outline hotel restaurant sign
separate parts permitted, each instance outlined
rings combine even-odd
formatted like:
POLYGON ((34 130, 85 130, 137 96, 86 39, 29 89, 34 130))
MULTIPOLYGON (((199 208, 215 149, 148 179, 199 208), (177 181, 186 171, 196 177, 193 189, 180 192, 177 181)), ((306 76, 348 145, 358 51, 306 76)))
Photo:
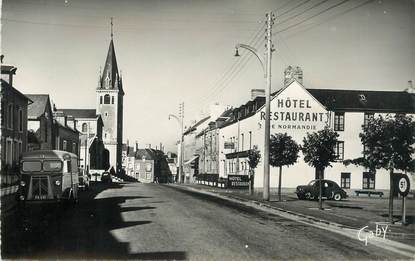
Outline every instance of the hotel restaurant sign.
MULTIPOLYGON (((324 112, 320 109, 314 109, 312 105, 316 103, 309 99, 298 99, 284 98, 280 98, 272 101, 272 102, 276 102, 277 111, 271 111, 269 116, 271 121, 270 129, 289 130, 304 130, 309 131, 318 130, 319 126, 323 125, 328 124, 329 120, 329 113, 324 111, 324 112)), ((266 117, 266 113, 262 110, 259 115, 260 119, 258 123, 258 127, 261 128, 263 127, 266 117)))

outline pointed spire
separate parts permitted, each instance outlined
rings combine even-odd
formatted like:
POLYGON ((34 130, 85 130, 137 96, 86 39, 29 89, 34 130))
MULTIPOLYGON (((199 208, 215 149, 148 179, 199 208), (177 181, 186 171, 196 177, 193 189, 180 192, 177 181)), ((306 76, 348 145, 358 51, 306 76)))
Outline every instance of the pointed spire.
POLYGON ((111 40, 113 40, 113 17, 111 17, 111 40))
POLYGON ((111 16, 111 38, 109 47, 105 63, 103 70, 101 75, 101 69, 100 72, 100 83, 98 87, 98 89, 117 89, 121 91, 123 93, 122 87, 122 83, 120 80, 117 63, 113 39, 113 19, 111 16))

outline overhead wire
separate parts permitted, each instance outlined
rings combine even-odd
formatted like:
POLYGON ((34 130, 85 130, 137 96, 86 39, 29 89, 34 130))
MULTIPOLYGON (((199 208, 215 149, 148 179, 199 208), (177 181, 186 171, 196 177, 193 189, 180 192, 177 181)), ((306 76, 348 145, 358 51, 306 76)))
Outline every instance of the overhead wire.
MULTIPOLYGON (((278 31, 274 33, 277 34, 283 32, 300 25, 309 20, 318 16, 335 8, 350 1, 351 0, 344 0, 342 1, 337 3, 331 6, 320 11, 313 15, 294 24, 290 25, 283 29, 278 30, 278 31)), ((220 94, 235 77, 243 68, 246 64, 246 63, 235 73, 237 74, 233 75, 227 83, 221 86, 216 94, 216 95, 220 94)), ((306 10, 308 11, 328 1, 324 0, 314 5, 308 9, 306 10)), ((369 0, 358 6, 360 7, 370 2, 375 1, 373 0, 369 0)), ((309 1, 305 0, 307 1, 304 1, 298 5, 295 5, 298 7, 304 4, 309 1)), ((300 15, 295 15, 296 18, 300 15)), ((354 9, 358 7, 356 7, 351 8, 354 9)), ((347 11, 345 13, 349 11, 347 9, 347 11)), ((304 13, 306 12, 302 12, 302 14, 304 13)), ((253 56, 249 56, 250 58, 253 56)), ((289 12, 284 12, 287 13, 289 12)))

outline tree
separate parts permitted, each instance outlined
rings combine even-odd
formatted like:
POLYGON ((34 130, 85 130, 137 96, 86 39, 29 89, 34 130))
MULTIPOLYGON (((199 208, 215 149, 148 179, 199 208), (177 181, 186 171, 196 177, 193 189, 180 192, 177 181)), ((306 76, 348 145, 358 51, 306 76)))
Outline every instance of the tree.
POLYGON ((249 187, 250 195, 252 195, 253 194, 254 182, 255 169, 260 161, 261 156, 260 152, 257 148, 257 146, 253 146, 253 149, 249 150, 248 155, 248 159, 250 178, 249 187))
POLYGON ((311 133, 307 133, 307 135, 303 140, 303 145, 302 150, 304 157, 305 162, 314 167, 319 175, 319 208, 322 209, 322 183, 321 181, 324 175, 325 168, 331 166, 330 163, 335 161, 337 157, 334 149, 336 145, 337 141, 338 133, 326 126, 324 129, 317 132, 311 133))
POLYGON ((411 172, 415 170, 413 155, 415 151, 415 123, 411 116, 407 116, 402 114, 396 114, 393 118, 390 114, 385 117, 380 116, 369 120, 368 124, 362 126, 363 132, 359 135, 364 148, 363 157, 351 160, 345 161, 345 164, 351 163, 370 168, 371 170, 380 169, 385 169, 389 170, 390 180, 389 211, 389 221, 393 224, 393 195, 394 193, 393 178, 394 169, 411 172))
POLYGON ((281 191, 282 169, 283 166, 288 166, 293 164, 297 161, 299 150, 299 146, 292 138, 292 137, 287 135, 287 133, 283 134, 279 133, 271 136, 270 143, 270 165, 274 167, 279 167, 279 173, 278 196, 280 202, 281 200, 281 191))

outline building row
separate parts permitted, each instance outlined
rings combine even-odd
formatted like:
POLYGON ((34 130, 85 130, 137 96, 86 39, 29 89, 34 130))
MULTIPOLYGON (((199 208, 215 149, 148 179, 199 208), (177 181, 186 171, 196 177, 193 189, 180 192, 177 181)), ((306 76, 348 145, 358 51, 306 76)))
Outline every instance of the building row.
POLYGON ((162 149, 155 149, 150 147, 146 148, 139 148, 138 143, 135 144, 135 147, 129 146, 128 142, 123 145, 122 156, 122 168, 126 176, 143 183, 149 183, 158 182, 163 183, 172 182, 174 178, 173 173, 176 173, 175 169, 176 157, 170 153, 165 154, 162 149))
POLYGON ((13 78, 16 74, 17 68, 13 66, 1 64, 1 69, 1 140, 0 144, 1 156, 1 188, 13 187, 18 180, 19 160, 21 154, 27 151, 42 150, 58 150, 67 151, 76 154, 80 160, 79 165, 82 169, 88 168, 109 168, 108 157, 104 152, 104 146, 102 138, 103 123, 100 115, 90 114, 88 110, 77 110, 59 109, 52 102, 49 94, 23 94, 18 89, 13 86, 13 78))
POLYGON ((22 94, 13 84, 13 78, 16 74, 17 68, 11 65, 3 64, 3 55, 1 65, 1 148, 1 175, 2 187, 13 187, 18 180, 18 168, 20 155, 26 151, 41 150, 62 150, 77 154, 79 159, 79 167, 88 173, 89 169, 112 170, 114 174, 121 171, 121 160, 123 121, 123 99, 124 95, 122 77, 119 73, 115 52, 114 43, 111 34, 111 39, 103 71, 99 73, 99 77, 96 92, 95 109, 68 109, 58 108, 52 102, 49 94, 22 94))
MULTIPOLYGON (((270 109, 270 130, 271 134, 286 133, 292 137, 298 144, 302 144, 303 140, 307 133, 315 132, 327 126, 340 134, 335 149, 337 160, 331 166, 325 170, 325 178, 336 182, 344 189, 389 189, 389 171, 383 170, 371 171, 362 167, 351 165, 346 166, 343 161, 347 159, 353 159, 361 157, 364 148, 359 137, 363 125, 367 124, 369 119, 382 115, 401 113, 414 116, 415 112, 415 94, 408 91, 378 91, 327 89, 314 89, 303 87, 303 77, 301 68, 291 66, 286 69, 284 84, 275 92, 271 94, 270 109)), ((229 177, 240 181, 237 185, 248 186, 247 180, 249 168, 248 161, 248 152, 255 146, 261 153, 261 159, 264 158, 265 95, 264 90, 253 89, 251 93, 251 99, 239 107, 222 109, 222 113, 214 113, 194 123, 184 132, 183 159, 184 164, 183 171, 188 182, 201 182, 205 184, 218 184, 229 181, 229 177)), ((304 157, 300 154, 297 163, 289 167, 284 167, 283 174, 282 187, 293 188, 302 184, 307 184, 318 177, 315 169, 304 162, 304 157)), ((257 166, 254 181, 254 188, 261 190, 263 186, 263 160, 257 166)), ((270 181, 271 187, 278 187, 278 168, 270 167, 270 181)))

